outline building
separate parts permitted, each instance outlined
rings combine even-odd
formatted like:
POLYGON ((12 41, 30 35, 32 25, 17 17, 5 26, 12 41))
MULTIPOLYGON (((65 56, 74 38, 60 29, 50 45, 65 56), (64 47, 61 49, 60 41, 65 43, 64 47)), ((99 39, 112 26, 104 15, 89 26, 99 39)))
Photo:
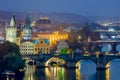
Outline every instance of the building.
POLYGON ((66 48, 68 49, 69 47, 68 43, 63 40, 60 40, 57 45, 57 53, 60 53, 61 49, 66 48))
POLYGON ((40 53, 46 54, 50 54, 50 43, 48 39, 37 39, 33 41, 34 43, 35 52, 34 50, 35 54, 40 53))
POLYGON ((30 25, 31 22, 29 17, 26 17, 26 24, 23 29, 23 39, 26 40, 31 40, 32 38, 32 27, 30 25))
POLYGON ((59 40, 67 40, 68 39, 68 35, 66 34, 61 34, 57 31, 54 31, 54 26, 50 20, 49 17, 40 17, 40 19, 39 20, 35 22, 34 20, 32 23, 33 27, 32 28, 32 40, 36 39, 36 38, 41 40, 44 39, 48 39, 50 43, 50 49, 52 49, 55 45, 56 47, 56 45, 59 40))
POLYGON ((27 54, 34 54, 34 45, 32 41, 23 40, 20 45, 20 52, 22 55, 27 54))
POLYGON ((53 29, 53 25, 49 18, 50 17, 39 17, 41 18, 37 21, 32 23, 35 23, 35 26, 33 28, 33 32, 45 33, 49 33, 55 31, 53 29))
POLYGON ((9 25, 7 25, 6 30, 6 40, 12 42, 16 42, 16 38, 17 30, 15 18, 14 14, 12 17, 9 25))
POLYGON ((68 39, 68 35, 66 34, 61 34, 58 32, 54 32, 52 33, 32 33, 32 40, 36 39, 34 38, 43 39, 48 39, 50 43, 50 47, 51 49, 56 45, 58 41, 63 40, 67 40, 68 39))

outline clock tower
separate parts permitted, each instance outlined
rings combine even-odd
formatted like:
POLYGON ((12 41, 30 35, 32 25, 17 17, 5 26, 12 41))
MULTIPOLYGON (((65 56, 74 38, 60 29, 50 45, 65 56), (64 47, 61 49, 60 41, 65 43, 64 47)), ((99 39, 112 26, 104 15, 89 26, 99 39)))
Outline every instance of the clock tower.
POLYGON ((26 24, 23 29, 23 39, 26 40, 31 40, 32 36, 31 32, 32 30, 30 29, 32 29, 30 25, 31 22, 29 17, 27 16, 25 20, 26 22, 26 24))

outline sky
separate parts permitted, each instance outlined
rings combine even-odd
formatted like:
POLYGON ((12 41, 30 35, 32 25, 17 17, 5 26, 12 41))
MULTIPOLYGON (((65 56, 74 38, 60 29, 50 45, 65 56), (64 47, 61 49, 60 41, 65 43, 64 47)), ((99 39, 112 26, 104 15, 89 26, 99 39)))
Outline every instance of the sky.
POLYGON ((62 13, 71 13, 78 14, 86 16, 120 16, 120 0, 0 0, 0 10, 4 11, 19 12, 42 12, 55 13, 53 12, 62 13))

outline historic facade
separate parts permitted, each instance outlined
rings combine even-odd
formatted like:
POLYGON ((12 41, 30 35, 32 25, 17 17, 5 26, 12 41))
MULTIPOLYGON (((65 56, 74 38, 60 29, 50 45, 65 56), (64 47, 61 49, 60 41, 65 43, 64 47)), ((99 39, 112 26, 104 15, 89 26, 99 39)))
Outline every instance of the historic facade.
POLYGON ((66 34, 62 34, 62 36, 59 32, 55 31, 57 32, 49 33, 32 33, 32 39, 36 38, 41 39, 48 39, 50 43, 50 48, 52 49, 54 45, 56 45, 58 41, 63 40, 67 40, 68 39, 68 35, 66 34))
POLYGON ((50 43, 48 39, 42 39, 38 40, 34 40, 34 45, 35 43, 34 49, 35 47, 35 53, 39 53, 48 54, 50 53, 50 43))
POLYGON ((20 45, 20 52, 22 55, 27 54, 34 54, 34 45, 32 41, 28 41, 26 40, 27 41, 22 41, 20 45))
POLYGON ((54 32, 53 26, 51 22, 48 17, 41 17, 40 20, 39 20, 35 23, 37 24, 33 26, 35 27, 32 26, 31 28, 31 21, 29 17, 26 17, 25 21, 26 22, 21 25, 23 26, 20 26, 16 27, 15 16, 12 16, 9 26, 6 27, 6 37, 5 39, 11 42, 15 42, 16 44, 20 46, 20 50, 21 54, 38 54, 40 52, 44 54, 48 54, 50 53, 50 49, 51 51, 54 47, 55 46, 56 46, 58 41, 62 40, 66 40, 68 39, 68 35, 66 34, 60 34, 59 32, 55 31, 54 32))
POLYGON ((32 31, 31 33, 32 29, 30 25, 31 22, 29 17, 26 17, 26 24, 23 29, 23 39, 26 40, 31 40, 32 38, 32 33, 31 35, 32 31))
POLYGON ((60 50, 64 48, 69 48, 69 47, 68 43, 63 40, 62 40, 58 42, 57 47, 57 52, 60 53, 60 50))
POLYGON ((49 33, 55 31, 53 29, 53 25, 49 18, 50 17, 39 17, 41 18, 37 21, 36 22, 34 27, 33 28, 33 32, 42 33, 49 33))
POLYGON ((13 15, 12 17, 9 25, 7 25, 6 30, 6 40, 11 42, 15 42, 16 44, 16 39, 17 29, 16 25, 15 16, 13 15))

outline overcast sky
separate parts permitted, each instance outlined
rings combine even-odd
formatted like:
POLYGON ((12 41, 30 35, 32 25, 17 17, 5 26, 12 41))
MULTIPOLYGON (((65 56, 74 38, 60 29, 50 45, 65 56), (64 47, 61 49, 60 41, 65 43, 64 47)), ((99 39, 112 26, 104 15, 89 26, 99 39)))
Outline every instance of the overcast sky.
POLYGON ((69 13, 73 13, 82 15, 87 16, 120 16, 120 0, 0 0, 0 10, 6 11, 17 12, 47 12, 52 13, 52 12, 69 13))

